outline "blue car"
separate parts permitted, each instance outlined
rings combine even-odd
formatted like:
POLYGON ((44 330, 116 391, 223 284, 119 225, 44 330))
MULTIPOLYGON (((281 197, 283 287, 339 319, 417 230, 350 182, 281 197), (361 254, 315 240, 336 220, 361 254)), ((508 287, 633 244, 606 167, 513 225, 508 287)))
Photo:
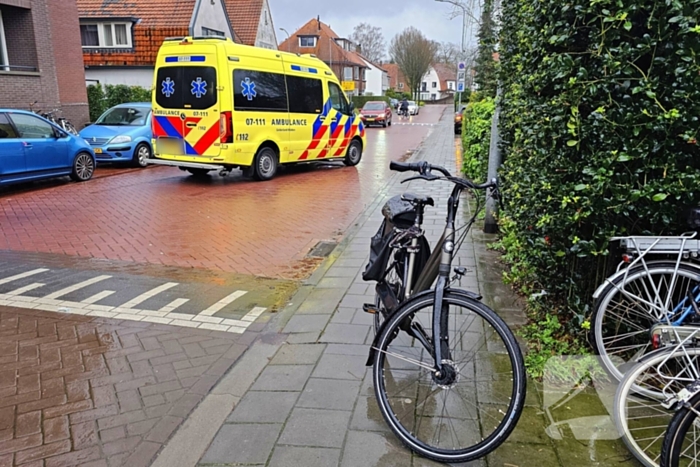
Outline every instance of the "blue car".
POLYGON ((69 134, 45 119, 31 112, 0 108, 0 185, 69 175, 74 181, 85 181, 92 178, 96 163, 94 153, 90 147, 82 138, 69 134))
POLYGON ((80 131, 80 135, 92 146, 98 162, 129 162, 136 167, 147 167, 147 161, 152 155, 151 141, 152 137, 151 122, 151 103, 127 103, 113 107, 100 116, 96 122, 80 131))

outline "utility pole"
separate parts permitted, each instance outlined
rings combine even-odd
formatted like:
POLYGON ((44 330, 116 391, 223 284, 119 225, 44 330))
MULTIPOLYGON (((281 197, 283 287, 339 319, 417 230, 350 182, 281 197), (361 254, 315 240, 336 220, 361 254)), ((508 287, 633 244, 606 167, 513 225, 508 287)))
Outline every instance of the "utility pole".
MULTIPOLYGON (((501 165, 500 136, 498 126, 500 111, 500 105, 501 87, 497 87, 496 105, 492 122, 489 155, 487 179, 489 180, 498 179, 498 170, 501 165)), ((498 202, 491 197, 487 197, 485 209, 485 219, 483 232, 490 234, 498 232, 498 224, 496 218, 498 211, 498 202)))

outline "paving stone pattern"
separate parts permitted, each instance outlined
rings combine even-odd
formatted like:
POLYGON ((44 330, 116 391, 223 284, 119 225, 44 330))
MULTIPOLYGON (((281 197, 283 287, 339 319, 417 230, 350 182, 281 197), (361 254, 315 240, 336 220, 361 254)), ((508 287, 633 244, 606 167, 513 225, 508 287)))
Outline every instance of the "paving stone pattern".
MULTIPOLYGON (((407 191, 434 197, 437 206, 426 212, 424 227, 431 243, 440 236, 444 227, 445 205, 451 185, 418 181, 399 185, 406 173, 391 178, 359 222, 359 227, 342 247, 339 256, 296 310, 285 326, 286 341, 229 417, 200 461, 199 466, 248 464, 260 466, 349 467, 398 466, 426 467, 439 465, 414 455, 402 445, 388 428, 378 409, 371 382, 371 369, 364 367, 372 337, 372 316, 362 312, 361 305, 374 299, 374 283, 366 283, 360 278, 368 257, 368 244, 382 221, 381 207, 389 196, 407 191)), ((506 443, 486 458, 466 464, 470 466, 528 467, 629 465, 629 454, 619 440, 550 439, 544 431, 552 422, 545 418, 542 389, 529 380, 526 408, 516 429, 506 443)), ((459 286, 484 295, 484 302, 495 309, 512 327, 525 323, 522 303, 502 281, 502 271, 497 252, 487 251, 486 244, 495 238, 474 229, 460 251, 456 263, 469 269, 459 286)), ((422 146, 414 160, 425 160, 453 169, 461 166, 461 156, 456 149, 449 111, 422 146)), ((582 412, 588 416, 597 404, 588 398, 582 412)), ((570 417, 571 403, 558 411, 570 417)), ((463 201, 465 216, 471 207, 463 201)))
MULTIPOLYGON (((0 466, 52 467, 81 465, 93 467, 147 466, 175 430, 241 354, 257 334, 250 330, 244 335, 135 322, 122 322, 105 319, 0 307, 0 466)), ((262 326, 254 324, 252 331, 262 326)))

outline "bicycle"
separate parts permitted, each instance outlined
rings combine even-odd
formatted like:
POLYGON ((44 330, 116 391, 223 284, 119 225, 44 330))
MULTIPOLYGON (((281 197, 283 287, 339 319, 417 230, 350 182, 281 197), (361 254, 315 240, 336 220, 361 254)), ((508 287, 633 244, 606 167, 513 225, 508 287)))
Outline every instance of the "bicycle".
POLYGON ((660 467, 691 467, 700 465, 700 447, 698 443, 700 433, 698 416, 700 416, 700 380, 696 380, 677 395, 677 403, 678 409, 669 423, 663 442, 660 461, 660 467))
POLYGON ((59 112, 59 109, 54 109, 53 111, 47 112, 36 111, 32 108, 37 104, 38 101, 35 101, 29 105, 30 111, 48 120, 55 125, 59 127, 64 131, 75 136, 79 136, 78 131, 72 123, 63 117, 55 117, 55 113, 59 112))
POLYGON ((601 358, 601 364, 612 377, 620 382, 629 365, 648 352, 664 344, 663 336, 673 336, 672 330, 683 327, 686 333, 691 332, 700 324, 700 314, 694 312, 694 304, 700 303, 700 266, 697 261, 700 250, 700 240, 696 239, 697 232, 673 237, 623 237, 610 239, 621 243, 624 261, 618 267, 617 272, 607 279, 594 294, 596 302, 591 318, 592 326, 590 338, 594 350, 601 358))
MULTIPOLYGON (((365 310, 381 315, 382 319, 369 352, 367 366, 372 366, 374 392, 382 415, 392 431, 409 449, 429 459, 450 463, 464 462, 485 456, 505 441, 515 427, 523 409, 526 387, 523 356, 512 332, 497 314, 479 301, 481 297, 471 292, 450 287, 451 282, 463 276, 464 268, 454 268, 455 276, 450 278, 453 258, 481 209, 478 209, 462 229, 455 229, 460 194, 465 190, 491 190, 492 196, 498 196, 496 181, 479 185, 451 175, 446 169, 423 162, 415 163, 391 162, 390 169, 400 172, 413 171, 419 175, 403 180, 449 181, 454 185, 448 204, 446 224, 442 238, 429 256, 420 252, 425 240, 420 226, 425 206, 434 204, 430 198, 406 194, 400 200, 414 207, 415 215, 409 228, 392 228, 386 232, 388 221, 383 223, 373 241, 371 258, 365 273, 366 278, 377 281, 378 304, 365 305, 365 310), (397 280, 392 283, 385 279, 392 270, 397 271, 397 280), (374 240, 383 238, 384 247, 374 240), (429 287, 436 278, 436 286, 429 287)), ((387 220, 396 225, 397 218, 389 216, 387 220)), ((403 209, 404 221, 412 216, 403 209)))
MULTIPOLYGON (((700 349, 697 345, 700 334, 700 330, 682 334, 675 329, 676 344, 661 348, 642 357, 636 366, 626 374, 616 392, 614 404, 614 416, 616 425, 623 440, 634 456, 646 467, 658 467, 662 462, 665 440, 668 439, 667 426, 672 426, 674 418, 673 413, 674 407, 682 407, 692 394, 688 394, 686 387, 700 379, 700 349)), ((678 422, 674 430, 687 426, 678 422)))

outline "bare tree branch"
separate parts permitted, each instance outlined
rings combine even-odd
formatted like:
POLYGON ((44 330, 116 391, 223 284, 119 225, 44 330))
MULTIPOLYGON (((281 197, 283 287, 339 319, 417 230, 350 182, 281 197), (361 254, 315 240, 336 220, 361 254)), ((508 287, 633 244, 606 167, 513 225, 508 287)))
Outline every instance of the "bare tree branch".
POLYGON ((402 32, 395 36, 390 45, 390 53, 392 60, 396 63, 406 79, 414 96, 418 93, 420 85, 424 76, 428 71, 436 56, 437 52, 437 46, 435 42, 427 39, 419 30, 413 27, 409 27, 402 32))
POLYGON ((386 45, 385 40, 381 31, 381 28, 373 26, 367 23, 359 23, 354 29, 350 39, 360 47, 360 53, 371 62, 378 63, 382 61, 385 57, 386 45))

